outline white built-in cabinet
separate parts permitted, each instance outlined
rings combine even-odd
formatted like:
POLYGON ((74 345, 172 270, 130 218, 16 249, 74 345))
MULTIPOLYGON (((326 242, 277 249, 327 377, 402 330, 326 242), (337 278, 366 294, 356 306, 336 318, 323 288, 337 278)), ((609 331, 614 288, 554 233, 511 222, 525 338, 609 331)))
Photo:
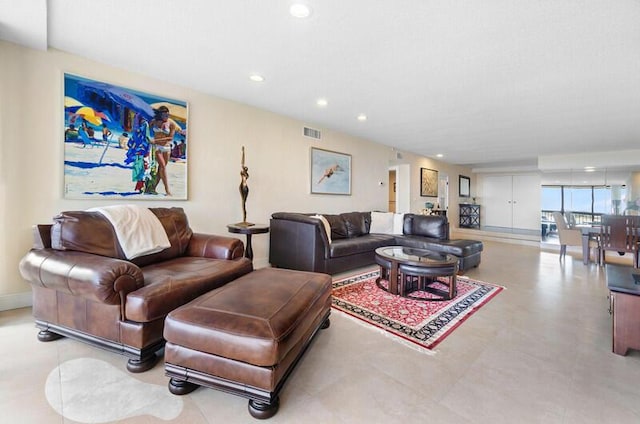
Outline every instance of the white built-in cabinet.
POLYGON ((540 204, 541 188, 541 182, 540 175, 485 175, 483 178, 481 202, 483 207, 483 225, 487 226, 519 229, 540 230, 540 224, 541 208, 540 204))

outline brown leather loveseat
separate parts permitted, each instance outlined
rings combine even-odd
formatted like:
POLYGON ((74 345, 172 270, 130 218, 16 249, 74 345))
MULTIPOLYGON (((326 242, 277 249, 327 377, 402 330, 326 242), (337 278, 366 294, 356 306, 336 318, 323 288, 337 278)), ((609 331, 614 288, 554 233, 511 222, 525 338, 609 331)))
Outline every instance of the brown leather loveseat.
POLYGON ((164 346, 163 333, 164 321, 167 314, 178 307, 253 270, 252 263, 243 256, 244 244, 237 238, 193 233, 182 208, 151 208, 166 231, 171 247, 157 253, 126 260, 111 223, 99 212, 79 211, 65 212, 55 217, 53 225, 38 225, 35 229, 35 245, 20 262, 20 270, 23 277, 33 286, 33 312, 41 341, 52 341, 64 335, 125 355, 129 358, 127 369, 131 372, 143 372, 154 366, 158 358, 156 352, 164 346))

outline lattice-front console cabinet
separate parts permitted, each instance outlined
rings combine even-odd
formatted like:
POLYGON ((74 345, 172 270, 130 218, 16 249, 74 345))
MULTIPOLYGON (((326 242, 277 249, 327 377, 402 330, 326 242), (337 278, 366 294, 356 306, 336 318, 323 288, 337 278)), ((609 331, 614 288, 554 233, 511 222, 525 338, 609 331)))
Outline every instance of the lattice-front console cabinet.
POLYGON ((480 228, 480 205, 472 204, 459 204, 459 227, 472 228, 480 228))

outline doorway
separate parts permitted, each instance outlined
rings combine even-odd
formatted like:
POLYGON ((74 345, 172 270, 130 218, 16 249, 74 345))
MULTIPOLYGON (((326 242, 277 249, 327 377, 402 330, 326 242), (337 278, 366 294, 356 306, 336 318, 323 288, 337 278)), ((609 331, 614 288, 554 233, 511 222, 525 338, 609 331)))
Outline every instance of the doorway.
MULTIPOLYGON (((406 164, 399 165, 391 166, 388 168, 389 174, 389 202, 394 201, 394 207, 393 212, 398 213, 406 213, 410 212, 410 198, 411 200, 410 193, 410 165, 406 164)), ((389 211, 392 211, 391 207, 392 203, 389 203, 389 211)))
POLYGON ((389 189, 388 198, 388 212, 396 212, 396 170, 389 170, 389 178, 388 185, 389 189))
POLYGON ((449 185, 448 176, 446 173, 440 172, 439 175, 438 203, 440 209, 448 212, 449 202, 449 185))

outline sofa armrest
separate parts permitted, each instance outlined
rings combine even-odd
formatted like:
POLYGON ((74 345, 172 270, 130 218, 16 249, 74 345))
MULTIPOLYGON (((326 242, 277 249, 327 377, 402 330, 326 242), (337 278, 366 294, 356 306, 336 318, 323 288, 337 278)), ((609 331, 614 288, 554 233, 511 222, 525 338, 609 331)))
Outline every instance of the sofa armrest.
POLYGON ((243 257, 244 251, 244 243, 239 239, 232 237, 225 236, 194 233, 191 238, 185 254, 194 257, 205 257, 215 259, 234 259, 243 257))
POLYGON ((314 214, 309 214, 289 212, 276 212, 271 215, 273 219, 294 221, 304 223, 315 225, 319 225, 318 223, 318 219, 310 217, 314 214))
POLYGON ((329 240, 323 224, 319 219, 312 217, 312 214, 281 212, 272 213, 271 226, 275 223, 284 223, 286 220, 300 224, 306 224, 310 225, 309 229, 314 232, 319 239, 319 242, 323 244, 325 248, 323 250, 326 258, 329 258, 329 240))
POLYGON ((330 247, 326 232, 321 221, 304 214, 279 212, 273 214, 270 223, 270 237, 269 260, 272 266, 277 267, 307 271, 324 272, 326 261, 330 259, 330 247))
POLYGON ((53 249, 32 249, 21 261, 19 267, 22 276, 32 285, 46 288, 85 298, 94 301, 124 307, 124 302, 127 294, 144 286, 144 277, 139 267, 128 261, 75 251, 60 251, 53 249))

